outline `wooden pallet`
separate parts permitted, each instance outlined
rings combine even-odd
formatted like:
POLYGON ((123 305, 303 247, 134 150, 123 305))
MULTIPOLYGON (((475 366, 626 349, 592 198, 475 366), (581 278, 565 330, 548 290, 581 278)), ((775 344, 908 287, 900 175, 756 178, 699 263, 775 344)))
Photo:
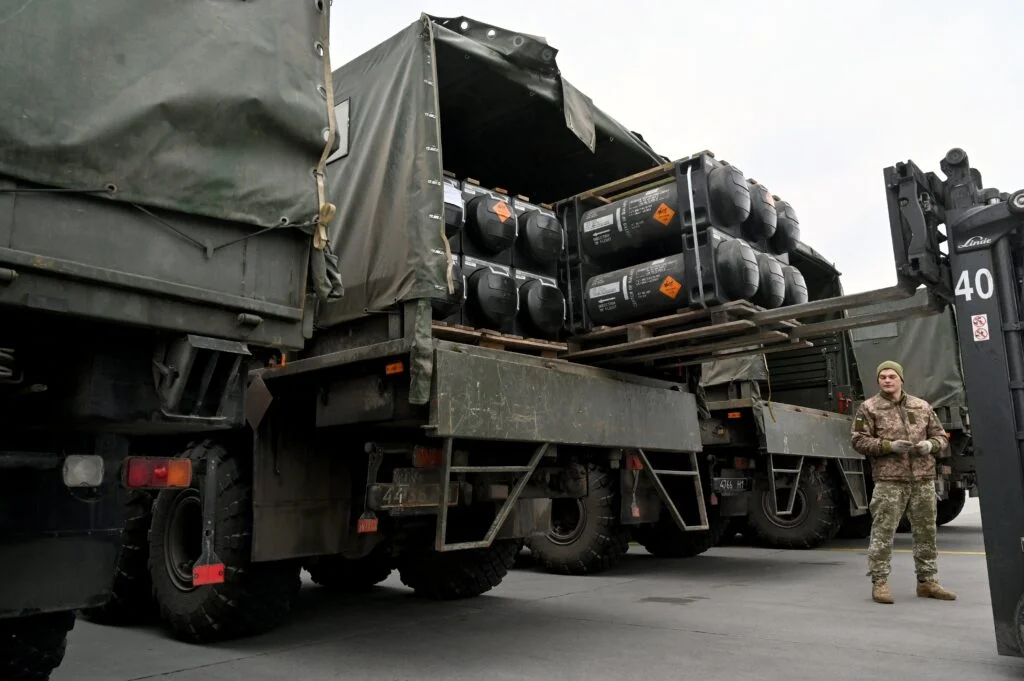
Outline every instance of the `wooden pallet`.
POLYGON ((568 347, 566 343, 562 343, 507 334, 485 329, 475 329, 469 326, 433 321, 432 326, 434 336, 441 339, 470 344, 493 349, 504 350, 549 358, 557 358, 559 354, 567 351, 568 347))
POLYGON ((586 363, 623 367, 654 363, 660 367, 674 367, 695 364, 713 359, 732 357, 813 346, 810 341, 792 339, 790 334, 802 325, 795 320, 774 318, 761 322, 756 317, 765 312, 763 308, 747 301, 735 301, 706 309, 686 310, 662 317, 611 327, 602 327, 570 339, 564 359, 586 363))

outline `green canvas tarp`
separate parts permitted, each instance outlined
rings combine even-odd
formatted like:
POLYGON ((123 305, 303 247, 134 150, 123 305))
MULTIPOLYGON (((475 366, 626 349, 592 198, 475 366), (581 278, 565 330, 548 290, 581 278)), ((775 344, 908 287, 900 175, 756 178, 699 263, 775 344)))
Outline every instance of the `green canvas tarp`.
POLYGON ((102 193, 111 199, 270 228, 294 224, 310 232, 320 209, 315 172, 328 144, 334 145, 329 123, 328 0, 260 0, 252 2, 101 0, 0 0, 0 174, 57 189, 94 191, 116 186, 116 191, 102 193))
POLYGON ((451 252, 443 231, 444 171, 541 202, 552 202, 665 162, 641 138, 604 113, 564 78, 556 63, 557 50, 540 38, 489 25, 466 17, 444 18, 423 15, 403 30, 334 72, 334 89, 341 148, 327 163, 327 184, 338 214, 330 226, 330 241, 344 275, 345 297, 319 306, 317 324, 325 328, 408 300, 444 297, 450 289, 451 252))
MULTIPOLYGON (((880 362, 888 360, 898 361, 904 367, 906 391, 928 401, 944 421, 950 421, 962 416, 966 408, 966 398, 960 357, 955 314, 951 307, 947 307, 941 313, 913 316, 882 324, 856 329, 851 332, 854 353, 865 397, 877 392, 877 382, 874 372, 880 362)), ((880 303, 853 311, 852 316, 918 307, 927 300, 927 291, 921 288, 913 296, 899 301, 880 303)))

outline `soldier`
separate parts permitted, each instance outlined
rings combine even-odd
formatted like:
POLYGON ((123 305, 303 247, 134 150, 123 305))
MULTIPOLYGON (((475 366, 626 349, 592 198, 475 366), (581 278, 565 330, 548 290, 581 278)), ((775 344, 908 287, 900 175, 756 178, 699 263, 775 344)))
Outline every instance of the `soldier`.
POLYGON ((852 427, 852 447, 870 460, 874 487, 870 508, 872 523, 868 559, 873 601, 889 604, 894 602, 887 582, 891 567, 892 544, 897 526, 905 511, 912 528, 914 561, 917 578, 917 596, 955 601, 956 595, 942 587, 936 579, 937 569, 935 470, 936 456, 949 445, 947 437, 929 402, 907 394, 903 389, 904 375, 902 365, 888 360, 877 367, 876 374, 880 391, 860 405, 852 427))

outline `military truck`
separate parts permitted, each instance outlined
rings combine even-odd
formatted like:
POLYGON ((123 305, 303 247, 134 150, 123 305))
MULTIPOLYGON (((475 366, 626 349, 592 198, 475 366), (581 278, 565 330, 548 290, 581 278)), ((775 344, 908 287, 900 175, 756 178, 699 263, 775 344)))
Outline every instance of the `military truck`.
MULTIPOLYGON (((585 496, 592 469, 628 463, 695 479, 700 439, 695 396, 684 379, 628 373, 567 361, 558 331, 568 307, 547 275, 563 244, 559 223, 549 208, 554 199, 664 163, 643 140, 596 107, 560 73, 554 48, 538 38, 469 19, 425 16, 333 73, 332 98, 339 142, 326 161, 324 187, 335 212, 326 237, 344 281, 344 295, 318 301, 305 344, 251 370, 244 389, 246 425, 207 435, 175 453, 202 472, 188 488, 157 493, 151 515, 132 525, 133 542, 149 548, 148 570, 133 565, 135 581, 150 583, 163 622, 175 636, 197 643, 248 635, 279 625, 289 613, 303 568, 324 588, 367 589, 394 572, 420 596, 442 600, 479 596, 500 584, 526 537, 548 529, 551 499, 585 496)), ((705 527, 700 494, 685 489, 673 498, 654 473, 655 497, 696 528, 705 527)))
POLYGON ((314 288, 330 295, 330 253, 313 239, 329 214, 319 178, 337 136, 325 97, 330 88, 327 3, 188 3, 158 11, 134 2, 68 3, 55 22, 51 5, 30 2, 0 17, 0 299, 0 609, 0 678, 45 680, 61 662, 77 608, 95 612, 121 606, 111 602, 118 567, 137 564, 137 515, 149 513, 144 494, 188 486, 203 475, 199 463, 167 456, 189 441, 244 425, 246 372, 304 344, 309 332, 314 288))
MULTIPOLYGON (((470 19, 425 16, 333 73, 333 98, 340 142, 326 163, 325 188, 336 211, 326 236, 345 284, 344 296, 318 301, 310 339, 277 362, 252 369, 245 394, 247 426, 211 436, 179 453, 205 474, 185 491, 160 491, 150 520, 137 523, 136 537, 148 536, 148 571, 137 578, 151 583, 163 621, 177 637, 202 642, 265 631, 285 620, 303 568, 324 588, 367 589, 397 570, 402 581, 423 597, 442 599, 477 597, 500 584, 525 539, 551 530, 553 503, 610 509, 624 525, 677 541, 710 530, 717 520, 700 436, 698 368, 636 369, 636 357, 662 341, 697 367, 728 347, 764 351, 764 338, 786 340, 790 314, 763 322, 720 325, 717 314, 760 314, 743 300, 726 309, 708 299, 699 309, 676 313, 662 331, 689 325, 689 343, 674 335, 634 339, 631 331, 609 327, 567 338, 567 321, 584 303, 567 279, 569 206, 594 189, 659 179, 709 158, 705 153, 670 163, 573 87, 558 68, 555 49, 540 39, 470 19)), ((599 559, 613 558, 620 549, 618 532, 599 559)))

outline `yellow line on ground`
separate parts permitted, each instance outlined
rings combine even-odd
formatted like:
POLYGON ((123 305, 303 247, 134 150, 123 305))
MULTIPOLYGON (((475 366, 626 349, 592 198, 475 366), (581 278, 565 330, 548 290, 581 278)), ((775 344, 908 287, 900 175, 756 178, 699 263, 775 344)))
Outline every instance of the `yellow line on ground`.
MULTIPOLYGON (((966 551, 940 550, 936 553, 940 555, 959 555, 982 556, 987 554, 983 551, 966 551)), ((852 552, 867 553, 867 547, 862 548, 842 547, 822 547, 815 550, 826 551, 852 552)), ((912 553, 912 549, 892 549, 892 553, 912 553)))
MULTIPOLYGON (((854 547, 820 547, 814 550, 823 551, 852 552, 863 553, 867 554, 867 547, 860 548, 854 547)), ((937 554, 942 555, 986 556, 985 551, 967 551, 945 550, 939 550, 937 554)), ((897 549, 893 548, 891 553, 901 553, 910 554, 914 552, 910 549, 897 549)), ((628 546, 635 547, 640 547, 640 544, 631 541, 628 546)), ((741 546, 738 548, 758 548, 756 547, 745 547, 741 546)))

